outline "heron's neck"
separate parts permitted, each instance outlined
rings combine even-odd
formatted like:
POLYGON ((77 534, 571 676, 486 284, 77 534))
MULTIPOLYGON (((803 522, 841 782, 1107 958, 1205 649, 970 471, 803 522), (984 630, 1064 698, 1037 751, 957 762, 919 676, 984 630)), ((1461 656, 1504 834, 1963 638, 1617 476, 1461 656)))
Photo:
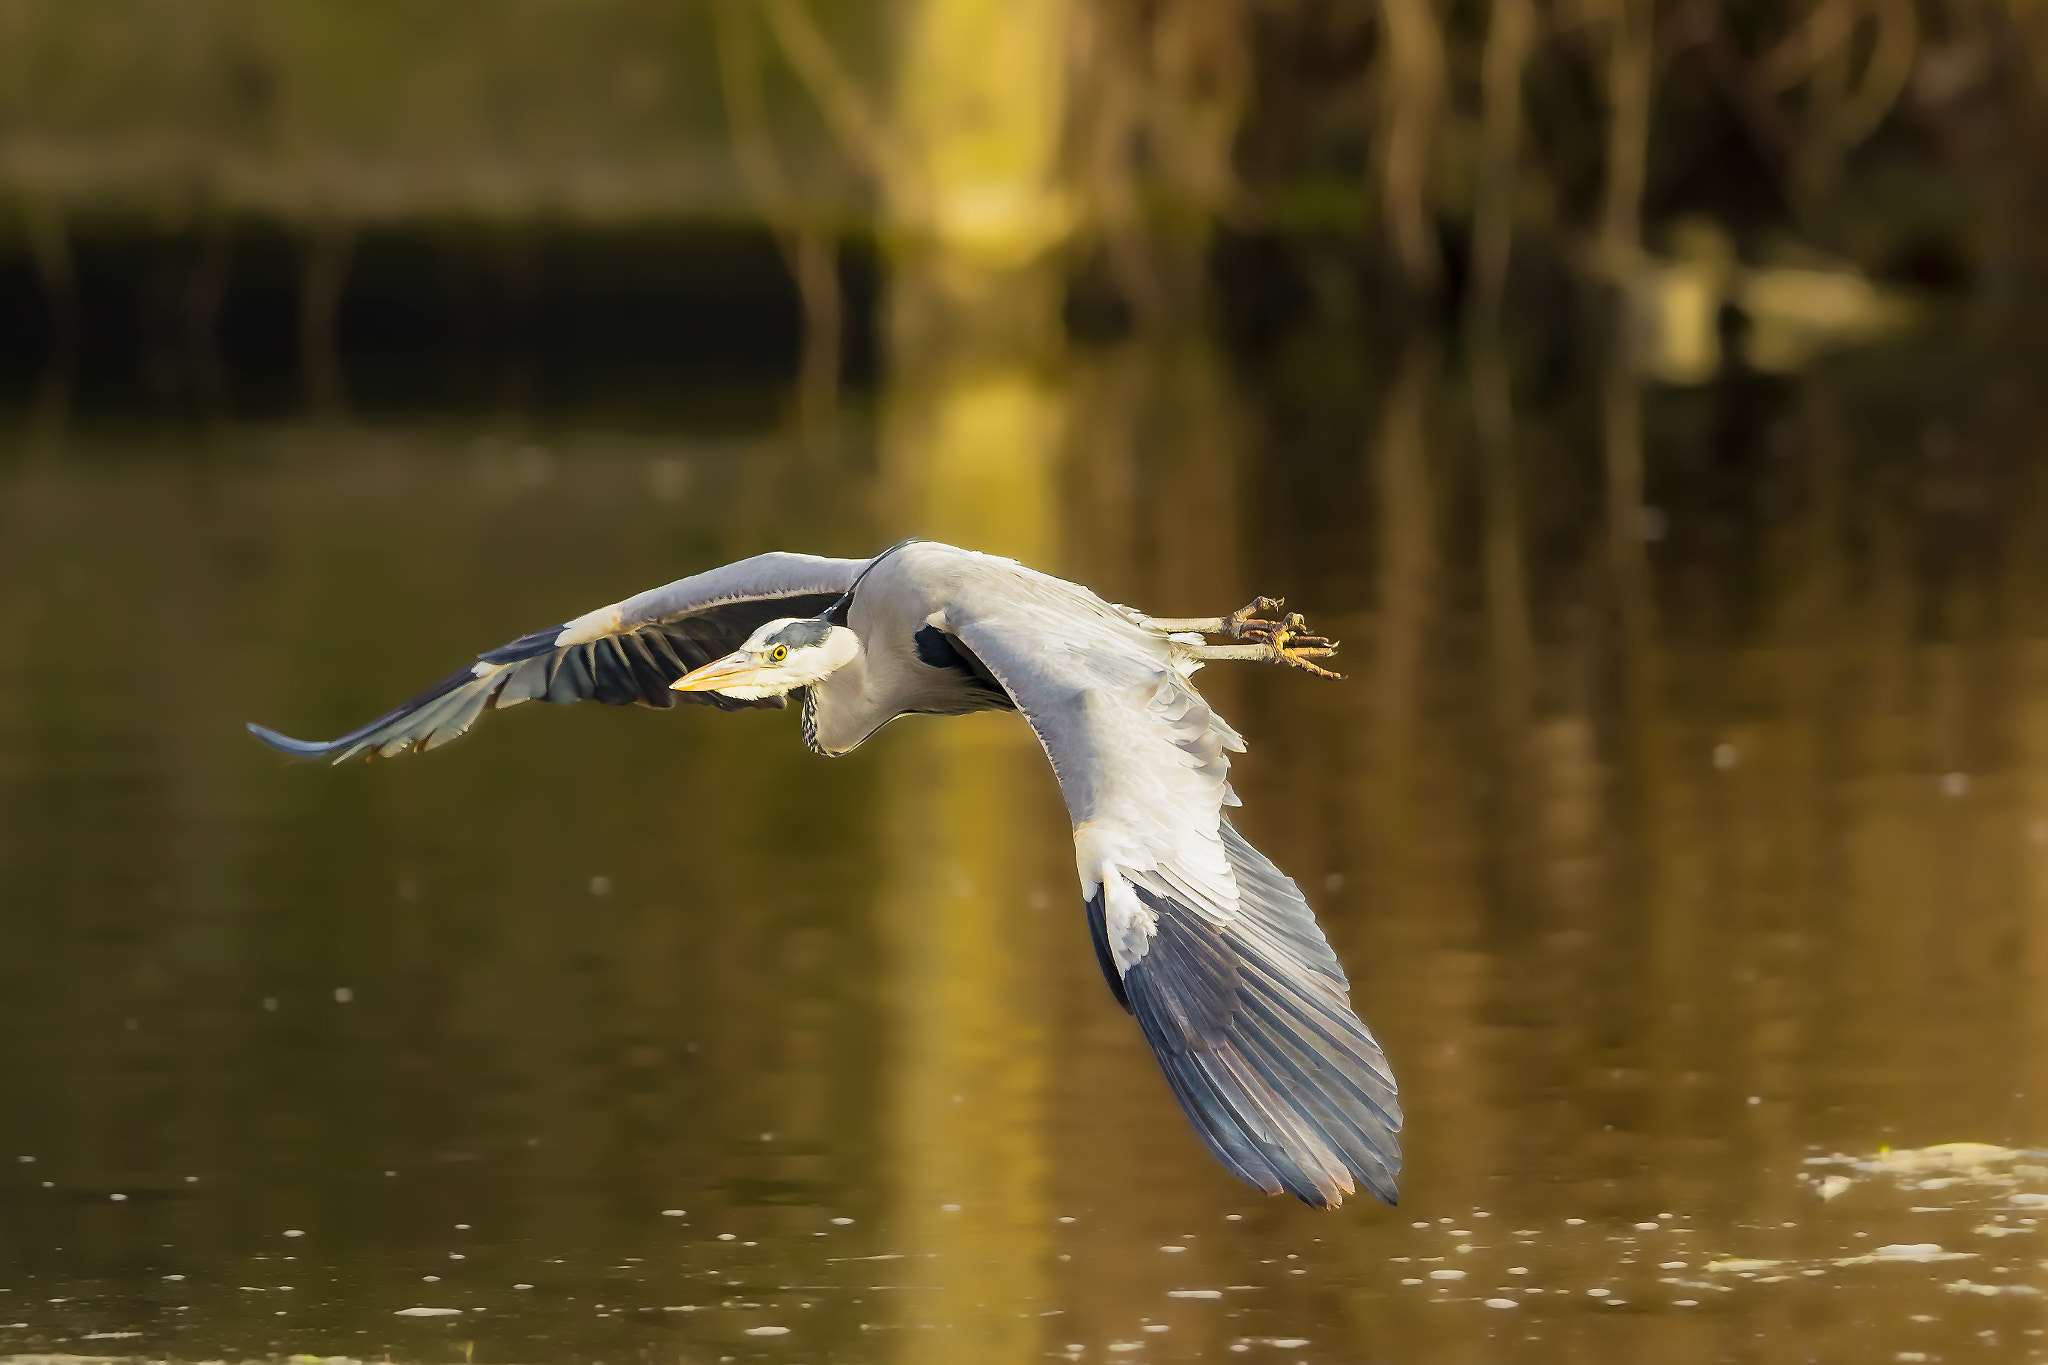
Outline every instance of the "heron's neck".
POLYGON ((805 687, 802 708, 802 730, 807 747, 824 756, 840 756, 858 745, 874 726, 861 720, 871 708, 867 698, 868 671, 865 648, 858 648, 846 662, 824 678, 805 687))

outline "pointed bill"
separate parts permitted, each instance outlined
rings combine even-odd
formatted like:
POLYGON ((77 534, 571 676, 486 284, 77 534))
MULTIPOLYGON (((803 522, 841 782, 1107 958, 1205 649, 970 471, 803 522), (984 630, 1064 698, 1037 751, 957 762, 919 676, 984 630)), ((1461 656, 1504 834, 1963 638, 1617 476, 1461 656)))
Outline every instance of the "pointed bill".
POLYGON ((742 651, 715 660, 686 674, 669 686, 675 691, 716 691, 758 683, 766 670, 753 657, 742 651))

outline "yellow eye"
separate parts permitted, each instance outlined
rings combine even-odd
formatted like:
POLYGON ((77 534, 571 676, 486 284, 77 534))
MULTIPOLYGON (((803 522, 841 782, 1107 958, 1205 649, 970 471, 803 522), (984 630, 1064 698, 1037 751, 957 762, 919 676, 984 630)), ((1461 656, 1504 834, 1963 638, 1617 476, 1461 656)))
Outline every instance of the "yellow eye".
POLYGON ((770 662, 779 664, 785 660, 790 652, 787 645, 777 645, 768 653, 770 662))

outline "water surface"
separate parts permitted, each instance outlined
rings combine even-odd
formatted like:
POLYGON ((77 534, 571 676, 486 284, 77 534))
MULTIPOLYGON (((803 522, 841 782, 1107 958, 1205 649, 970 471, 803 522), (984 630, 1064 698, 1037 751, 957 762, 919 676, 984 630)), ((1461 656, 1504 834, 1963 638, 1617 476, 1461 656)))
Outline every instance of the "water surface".
POLYGON ((0 1079, 0 1353, 497 1361, 1556 1360, 2011 1360, 2041 1353, 2048 942, 2048 492, 2040 401, 2024 373, 1926 342, 1833 363, 1805 376, 1657 390, 1597 364, 1494 381, 1491 360, 1428 343, 1387 355, 1323 342, 1235 369, 1197 347, 1077 355, 1060 374, 984 375, 853 401, 826 427, 654 406, 193 421, 33 406, 0 439, 0 1079), (241 733, 247 719, 323 738, 365 720, 480 650, 638 589, 766 548, 864 554, 914 531, 1005 551, 1157 612, 1211 613, 1275 592, 1346 643, 1342 685, 1266 669, 1209 670, 1202 685, 1253 745, 1237 768, 1244 830, 1307 889, 1398 1072, 1409 1115, 1403 1204, 1319 1213, 1239 1187, 1198 1146, 1088 949, 1057 788, 1017 719, 905 720, 844 761, 808 755, 788 714, 522 707, 429 756, 335 769, 288 764, 241 733), (1960 1140, 2007 1150, 1883 1157, 1960 1140))

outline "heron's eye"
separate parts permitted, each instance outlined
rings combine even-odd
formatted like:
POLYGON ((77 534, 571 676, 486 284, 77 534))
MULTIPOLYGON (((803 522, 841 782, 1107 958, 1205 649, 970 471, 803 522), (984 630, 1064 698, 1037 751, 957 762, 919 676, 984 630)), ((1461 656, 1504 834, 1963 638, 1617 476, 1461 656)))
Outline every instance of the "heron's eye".
POLYGON ((776 645, 770 652, 768 656, 770 662, 779 664, 786 659, 790 651, 787 645, 776 645))

